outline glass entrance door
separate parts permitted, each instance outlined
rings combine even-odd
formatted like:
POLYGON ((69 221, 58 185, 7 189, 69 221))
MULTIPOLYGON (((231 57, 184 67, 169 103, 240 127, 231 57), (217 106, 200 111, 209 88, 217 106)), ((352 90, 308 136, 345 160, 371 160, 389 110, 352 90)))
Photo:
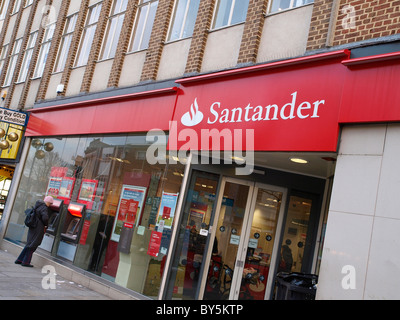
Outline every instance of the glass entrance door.
POLYGON ((212 232, 214 239, 209 248, 207 258, 209 268, 204 271, 201 290, 203 299, 250 299, 263 300, 270 291, 273 280, 273 274, 270 269, 274 270, 276 258, 279 254, 277 248, 279 236, 278 232, 281 228, 284 198, 286 194, 285 189, 235 179, 225 178, 221 186, 213 228, 212 232))

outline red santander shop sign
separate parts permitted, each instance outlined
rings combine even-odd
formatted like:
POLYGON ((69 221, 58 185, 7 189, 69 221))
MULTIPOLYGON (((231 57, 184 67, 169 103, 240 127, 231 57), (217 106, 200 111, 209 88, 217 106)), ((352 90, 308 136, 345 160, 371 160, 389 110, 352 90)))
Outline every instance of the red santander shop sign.
POLYGON ((281 62, 229 71, 179 80, 181 86, 170 131, 169 149, 214 150, 290 151, 336 151, 339 129, 338 120, 344 69, 340 62, 347 56, 346 50, 318 56, 306 57, 281 62))

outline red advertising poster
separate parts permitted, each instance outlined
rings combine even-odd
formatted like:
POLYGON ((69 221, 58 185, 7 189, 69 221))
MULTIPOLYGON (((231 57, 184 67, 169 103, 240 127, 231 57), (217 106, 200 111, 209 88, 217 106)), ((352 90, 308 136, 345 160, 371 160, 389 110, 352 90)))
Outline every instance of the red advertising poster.
POLYGON ((141 210, 143 206, 144 201, 147 188, 144 187, 127 185, 123 185, 122 188, 119 203, 118 205, 116 218, 114 221, 113 232, 112 230, 111 240, 118 242, 121 232, 123 226, 130 228, 134 227, 136 221, 140 221, 141 210))
POLYGON ((161 232, 153 231, 152 231, 148 249, 147 254, 152 256, 157 257, 158 255, 161 243, 162 234, 161 232))
POLYGON ((86 241, 90 227, 90 220, 85 220, 83 225, 79 243, 82 245, 85 245, 86 243, 86 241))
POLYGON ((136 201, 132 199, 121 199, 120 206, 120 214, 118 217, 118 219, 126 222, 132 224, 136 223, 135 222, 137 211, 139 207, 139 201, 136 201))
POLYGON ((171 208, 170 207, 166 207, 166 205, 163 209, 163 219, 169 219, 170 217, 171 212, 171 208))

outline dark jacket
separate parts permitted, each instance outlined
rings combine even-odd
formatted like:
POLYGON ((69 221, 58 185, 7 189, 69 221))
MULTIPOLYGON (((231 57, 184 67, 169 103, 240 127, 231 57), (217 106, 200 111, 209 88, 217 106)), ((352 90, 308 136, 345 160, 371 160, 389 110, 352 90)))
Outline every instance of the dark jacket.
POLYGON ((36 214, 39 219, 37 226, 34 228, 30 228, 28 232, 27 242, 26 246, 32 249, 36 249, 41 243, 45 232, 44 228, 47 227, 49 218, 49 208, 48 208, 43 200, 39 200, 35 203, 34 207, 36 214))

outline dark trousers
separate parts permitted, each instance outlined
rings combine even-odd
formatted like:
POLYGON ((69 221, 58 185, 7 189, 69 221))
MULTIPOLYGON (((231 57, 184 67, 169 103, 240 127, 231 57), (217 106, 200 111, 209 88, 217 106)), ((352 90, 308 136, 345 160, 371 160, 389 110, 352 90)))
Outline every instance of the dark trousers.
POLYGON ((23 264, 30 264, 32 257, 33 253, 35 252, 36 248, 32 248, 25 246, 24 248, 17 259, 17 262, 19 262, 23 264))

